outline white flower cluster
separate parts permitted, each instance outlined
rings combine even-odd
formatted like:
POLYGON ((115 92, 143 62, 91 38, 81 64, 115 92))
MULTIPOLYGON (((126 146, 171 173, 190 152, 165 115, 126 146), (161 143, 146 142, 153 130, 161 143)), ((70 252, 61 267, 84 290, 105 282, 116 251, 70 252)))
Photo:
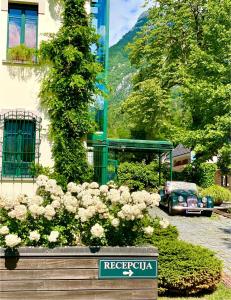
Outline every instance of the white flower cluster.
POLYGON ((168 220, 166 219, 162 219, 162 221, 161 219, 159 223, 160 225, 163 229, 167 228, 170 224, 168 220))
POLYGON ((5 240, 6 246, 12 248, 16 246, 21 243, 21 238, 17 236, 19 235, 14 234, 9 234, 5 236, 5 240))
MULTIPOLYGON (((157 194, 149 193, 145 191, 131 192, 127 186, 116 187, 114 183, 99 186, 97 182, 78 184, 71 182, 67 185, 67 193, 63 192, 62 188, 58 185, 54 179, 50 179, 44 175, 39 175, 36 182, 38 186, 37 194, 33 197, 29 197, 25 195, 20 195, 15 199, 8 199, 0 196, 0 208, 4 208, 9 218, 24 221, 31 217, 35 219, 44 218, 51 221, 55 218, 59 221, 59 217, 68 213, 74 222, 76 222, 76 227, 80 224, 94 220, 94 225, 90 227, 90 234, 95 238, 101 238, 105 237, 105 227, 109 224, 117 230, 118 230, 124 225, 124 221, 129 221, 140 220, 148 213, 148 209, 158 205, 161 197, 157 194)), ((0 235, 5 235, 5 244, 10 247, 14 247, 22 242, 20 238, 14 234, 10 234, 10 230, 6 225, 0 228, 0 235)), ((28 240, 38 242, 43 234, 43 233, 33 229, 28 235, 28 240)), ((50 243, 57 242, 60 235, 59 231, 54 230, 46 237, 50 243)), ((151 236, 153 233, 153 228, 149 226, 143 228, 144 235, 151 236)), ((170 224, 165 220, 161 220, 160 224, 164 229, 170 224)), ((77 232, 73 233, 77 237, 82 234, 77 232)))
POLYGON ((143 229, 144 233, 148 236, 152 236, 154 231, 154 228, 150 226, 145 227, 143 229))
POLYGON ((99 224, 97 223, 93 226, 92 226, 91 230, 90 230, 93 237, 97 238, 101 238, 103 237, 105 233, 104 232, 104 228, 99 224))

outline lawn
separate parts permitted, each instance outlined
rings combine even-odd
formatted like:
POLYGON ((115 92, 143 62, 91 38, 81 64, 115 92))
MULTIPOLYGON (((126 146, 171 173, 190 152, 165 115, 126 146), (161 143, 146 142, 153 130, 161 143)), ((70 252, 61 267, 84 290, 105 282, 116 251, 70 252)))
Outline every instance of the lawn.
POLYGON ((158 300, 231 300, 231 289, 226 287, 222 284, 221 284, 215 292, 211 294, 202 296, 200 297, 186 297, 188 298, 182 297, 158 297, 158 300))

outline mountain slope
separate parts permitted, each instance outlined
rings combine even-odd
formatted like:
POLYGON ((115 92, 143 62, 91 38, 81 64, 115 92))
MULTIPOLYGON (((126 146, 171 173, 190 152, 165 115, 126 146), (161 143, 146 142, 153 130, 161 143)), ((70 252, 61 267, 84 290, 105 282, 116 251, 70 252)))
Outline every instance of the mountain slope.
POLYGON ((126 48, 129 43, 131 43, 136 36, 138 32, 140 32, 142 28, 147 21, 148 13, 144 12, 139 18, 137 22, 133 28, 121 38, 122 39, 110 48, 109 61, 110 68, 109 71, 109 85, 111 89, 109 100, 109 137, 129 137, 129 131, 124 125, 124 116, 120 112, 120 105, 123 100, 127 97, 131 90, 131 79, 133 74, 136 70, 130 64, 128 56, 128 52, 126 48))

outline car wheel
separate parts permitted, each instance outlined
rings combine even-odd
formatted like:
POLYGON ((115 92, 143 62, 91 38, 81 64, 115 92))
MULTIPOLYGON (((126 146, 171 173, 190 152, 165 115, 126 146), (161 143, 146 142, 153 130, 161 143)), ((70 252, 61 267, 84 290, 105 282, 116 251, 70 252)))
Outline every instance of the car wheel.
POLYGON ((213 211, 205 211, 204 214, 205 216, 210 217, 212 216, 213 211))
POLYGON ((175 212, 172 206, 172 204, 169 200, 168 205, 168 211, 169 215, 173 216, 174 214, 175 216, 175 212))

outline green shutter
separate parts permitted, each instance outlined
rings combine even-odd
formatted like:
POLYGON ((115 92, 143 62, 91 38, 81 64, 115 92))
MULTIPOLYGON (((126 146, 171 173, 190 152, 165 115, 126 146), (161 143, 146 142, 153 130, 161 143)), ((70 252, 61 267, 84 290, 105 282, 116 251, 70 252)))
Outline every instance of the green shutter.
POLYGON ((3 156, 2 175, 9 177, 30 177, 30 168, 31 164, 35 162, 35 148, 36 126, 35 121, 25 120, 5 120, 4 125, 3 151, 3 156))

